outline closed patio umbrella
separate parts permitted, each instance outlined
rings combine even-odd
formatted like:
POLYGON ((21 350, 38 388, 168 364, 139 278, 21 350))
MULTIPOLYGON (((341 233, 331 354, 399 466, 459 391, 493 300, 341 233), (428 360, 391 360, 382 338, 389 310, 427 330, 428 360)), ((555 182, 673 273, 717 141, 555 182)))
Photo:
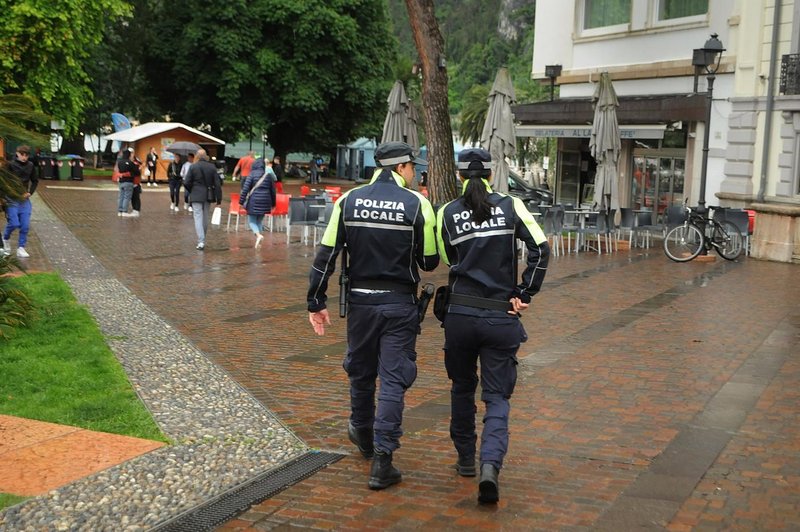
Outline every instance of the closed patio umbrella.
POLYGON ((420 148, 418 131, 417 126, 419 119, 419 115, 416 107, 409 98, 408 103, 407 120, 406 141, 417 153, 420 148))
POLYGON ((508 70, 504 68, 499 68, 494 83, 488 97, 489 107, 481 136, 481 146, 491 153, 494 169, 493 189, 499 192, 508 193, 508 181, 509 169, 506 157, 512 157, 516 151, 516 139, 513 115, 511 111, 511 106, 515 101, 515 93, 508 70))
POLYGON ((409 127, 408 122, 409 102, 402 82, 398 80, 395 82, 387 100, 388 104, 388 111, 385 119, 381 143, 390 142, 408 142, 409 127))
POLYGON ((597 163, 593 202, 594 209, 601 211, 619 210, 618 173, 618 163, 621 147, 620 134, 616 111, 619 103, 608 73, 603 72, 593 95, 594 116, 590 141, 590 151, 597 163))

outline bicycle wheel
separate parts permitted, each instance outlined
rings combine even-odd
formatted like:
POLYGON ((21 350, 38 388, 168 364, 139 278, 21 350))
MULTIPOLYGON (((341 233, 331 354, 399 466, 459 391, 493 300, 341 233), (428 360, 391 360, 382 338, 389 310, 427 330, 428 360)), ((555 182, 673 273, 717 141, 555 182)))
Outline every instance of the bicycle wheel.
POLYGON ((694 225, 686 223, 686 224, 675 227, 668 232, 664 240, 664 250, 666 255, 672 260, 678 262, 684 262, 692 260, 700 254, 703 247, 703 236, 699 228, 694 225))
POLYGON ((716 252, 722 257, 727 260, 733 261, 739 257, 743 250, 743 238, 736 225, 727 220, 714 225, 712 240, 716 252))

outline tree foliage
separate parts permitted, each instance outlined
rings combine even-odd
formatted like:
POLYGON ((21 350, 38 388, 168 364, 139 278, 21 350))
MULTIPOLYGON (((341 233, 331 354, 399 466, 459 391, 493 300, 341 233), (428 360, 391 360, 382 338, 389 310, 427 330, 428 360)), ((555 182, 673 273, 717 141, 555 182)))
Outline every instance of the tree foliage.
MULTIPOLYGON (((49 117, 38 110, 36 100, 28 96, 17 94, 0 94, 0 138, 13 139, 21 143, 28 143, 34 147, 43 147, 49 144, 49 138, 35 130, 47 123, 49 117)), ((21 199, 24 189, 20 180, 9 172, 6 164, 0 164, 0 207, 6 198, 21 199)))
POLYGON ((280 153, 299 150, 319 152, 360 135, 377 136, 385 109, 385 101, 394 79, 390 72, 395 59, 396 42, 389 34, 384 2, 380 0, 240 0, 218 5, 214 10, 204 9, 205 2, 189 0, 182 10, 168 9, 151 17, 157 25, 158 40, 154 40, 147 61, 147 75, 163 109, 175 119, 192 124, 208 124, 213 132, 229 138, 244 130, 266 131, 271 145, 280 153))
POLYGON ((50 2, 39 0, 0 0, 0 93, 20 92, 38 98, 44 110, 50 114, 64 120, 67 133, 77 129, 84 111, 93 100, 85 65, 92 47, 102 40, 105 19, 126 16, 131 10, 124 0, 59 0, 50 2))
POLYGON ((130 18, 111 17, 104 20, 103 40, 92 48, 90 57, 85 64, 87 73, 91 81, 89 87, 94 96, 85 112, 82 122, 83 128, 86 132, 98 132, 109 126, 111 112, 118 112, 137 119, 141 122, 164 120, 164 114, 154 96, 146 72, 147 51, 158 38, 153 22, 150 7, 151 0, 132 0, 131 5, 133 10, 130 18))

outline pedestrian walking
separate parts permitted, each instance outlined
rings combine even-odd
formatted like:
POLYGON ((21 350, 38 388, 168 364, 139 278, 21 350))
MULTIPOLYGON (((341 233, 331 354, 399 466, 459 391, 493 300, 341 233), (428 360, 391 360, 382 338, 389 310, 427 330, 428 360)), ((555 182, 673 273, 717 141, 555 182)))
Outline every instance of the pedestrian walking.
POLYGON ((263 221, 265 214, 270 213, 276 202, 275 174, 270 167, 271 163, 267 166, 262 158, 253 163, 249 176, 243 181, 239 202, 246 210, 248 223, 256 238, 254 247, 259 248, 263 239, 263 221))
MULTIPOLYGON (((434 239, 435 216, 432 206, 422 195, 408 189, 415 176, 415 164, 427 164, 415 158, 411 147, 407 143, 391 142, 380 145, 374 154, 379 167, 369 184, 346 192, 337 200, 311 269, 307 299, 310 323, 317 335, 323 335, 330 320, 327 308, 327 287, 339 252, 344 251, 342 272, 349 281, 341 290, 346 296, 347 334, 348 347, 343 366, 349 378, 351 406, 348 436, 366 459, 373 458, 368 485, 372 489, 383 489, 401 481, 401 472, 392 464, 394 452, 400 447, 404 396, 416 379, 416 338, 419 326, 416 287, 420 280, 418 269, 432 271, 439 262, 434 239), (375 409, 376 377, 380 378, 380 389, 375 409)), ((340 315, 344 309, 340 298, 340 315)))
MULTIPOLYGON (((189 153, 186 160, 181 167, 180 175, 181 177, 182 183, 186 178, 194 160, 195 154, 189 153)), ((187 209, 190 213, 193 211, 190 200, 189 194, 189 190, 184 186, 184 209, 187 209)))
POLYGON ((529 306, 531 298, 539 291, 546 272, 550 251, 545 235, 521 200, 507 195, 493 192, 491 188, 491 156, 487 150, 474 148, 460 151, 457 167, 463 184, 461 197, 444 205, 437 214, 438 246, 441 260, 450 266, 447 301, 436 301, 434 306, 447 311, 443 317, 445 365, 451 384, 451 410, 450 435, 458 455, 456 470, 462 476, 476 476, 476 416, 475 394, 478 381, 478 360, 480 364, 481 398, 485 405, 480 451, 479 502, 494 503, 499 500, 499 475, 508 446, 509 401, 513 393, 517 376, 517 350, 528 338, 518 315, 529 306), (528 251, 526 266, 518 283, 516 239, 523 241, 528 251))
POLYGON ((145 176, 147 179, 147 186, 150 187, 151 186, 158 187, 157 179, 157 166, 158 156, 155 147, 151 147, 149 152, 146 157, 146 161, 145 176))
POLYGON ((254 151, 250 149, 245 156, 239 159, 232 173, 232 181, 236 181, 238 176, 243 183, 249 175, 253 164, 255 162, 254 151))
POLYGON ((218 207, 221 203, 222 189, 216 168, 209 161, 205 149, 201 149, 194 155, 194 160, 183 181, 183 185, 189 192, 189 197, 192 207, 195 228, 198 240, 196 249, 205 250, 206 236, 210 219, 210 204, 215 203, 218 207))
POLYGON ((272 169, 275 174, 276 178, 276 182, 282 182, 284 177, 285 172, 283 166, 282 166, 280 157, 276 155, 273 159, 272 164, 272 169))
POLYGON ((13 232, 18 230, 18 240, 16 254, 18 258, 26 258, 30 256, 26 249, 27 240, 32 212, 32 206, 30 198, 38 186, 38 178, 33 163, 29 161, 30 147, 26 145, 19 145, 15 151, 15 158, 7 164, 8 171, 19 180, 18 186, 22 191, 22 198, 5 197, 5 203, 6 218, 7 223, 2 236, 3 252, 6 256, 11 254, 10 240, 13 232))
POLYGON ((125 217, 131 216, 128 212, 130 206, 134 188, 134 176, 139 170, 138 166, 131 160, 132 155, 134 151, 133 148, 127 148, 123 150, 117 163, 117 167, 119 176, 118 216, 125 217))
POLYGON ((312 157, 309 164, 309 170, 310 176, 309 180, 310 184, 316 184, 320 182, 319 175, 319 171, 320 169, 316 157, 312 157))
POLYGON ((176 212, 180 210, 180 190, 182 182, 181 172, 182 162, 180 154, 174 154, 174 160, 168 165, 168 181, 171 201, 170 210, 176 212))
POLYGON ((139 217, 141 210, 141 196, 142 192, 141 177, 142 172, 141 171, 142 162, 138 157, 134 155, 133 158, 135 169, 132 173, 134 187, 133 187, 131 199, 131 209, 130 217, 139 217))

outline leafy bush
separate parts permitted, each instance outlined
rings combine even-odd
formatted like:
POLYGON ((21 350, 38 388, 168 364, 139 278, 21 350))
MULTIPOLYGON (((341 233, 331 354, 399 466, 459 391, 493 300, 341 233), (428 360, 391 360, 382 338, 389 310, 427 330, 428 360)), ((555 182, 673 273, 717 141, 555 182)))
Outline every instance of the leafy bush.
POLYGON ((28 325, 32 314, 32 304, 27 294, 21 289, 16 286, 10 274, 13 269, 24 271, 23 267, 15 257, 6 256, 0 251, 0 339, 7 339, 14 328, 28 325))

